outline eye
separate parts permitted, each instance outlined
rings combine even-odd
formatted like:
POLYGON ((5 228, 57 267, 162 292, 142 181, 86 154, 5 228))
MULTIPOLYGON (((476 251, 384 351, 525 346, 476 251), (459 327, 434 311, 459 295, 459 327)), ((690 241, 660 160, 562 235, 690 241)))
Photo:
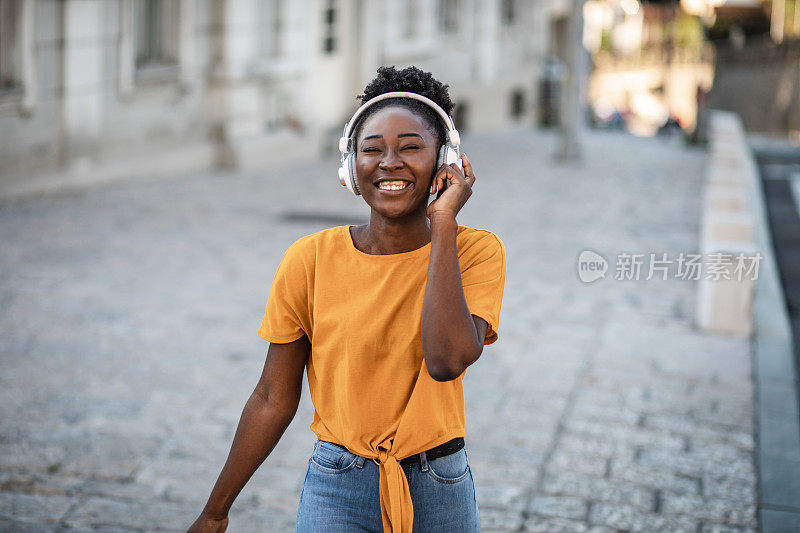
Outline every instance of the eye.
POLYGON ((420 149, 420 147, 416 145, 407 145, 402 148, 403 150, 408 149, 420 149))
POLYGON ((376 148, 372 147, 367 147, 363 149, 362 152, 376 152, 380 151, 376 148))

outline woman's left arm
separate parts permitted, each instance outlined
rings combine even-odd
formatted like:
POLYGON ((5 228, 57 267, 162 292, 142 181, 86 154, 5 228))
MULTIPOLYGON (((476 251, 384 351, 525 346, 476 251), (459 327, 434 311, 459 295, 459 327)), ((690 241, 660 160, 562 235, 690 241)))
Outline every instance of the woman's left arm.
POLYGON ((423 353, 429 374, 438 381, 448 381, 456 378, 481 355, 487 326, 485 320, 470 313, 463 292, 456 242, 457 228, 456 215, 472 193, 471 188, 476 179, 466 156, 462 155, 463 175, 456 164, 443 166, 434 178, 434 186, 437 191, 445 180, 449 183, 443 194, 429 205, 427 214, 431 221, 431 249, 423 307, 421 328, 423 353))

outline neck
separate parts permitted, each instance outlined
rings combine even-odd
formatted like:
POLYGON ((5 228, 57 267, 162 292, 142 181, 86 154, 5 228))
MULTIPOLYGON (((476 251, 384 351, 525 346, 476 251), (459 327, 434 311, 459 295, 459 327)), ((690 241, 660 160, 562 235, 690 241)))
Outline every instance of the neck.
POLYGON ((423 247, 431 241, 431 230, 429 222, 425 215, 400 219, 386 219, 372 211, 369 224, 361 227, 360 249, 366 253, 376 255, 383 255, 407 252, 423 247))

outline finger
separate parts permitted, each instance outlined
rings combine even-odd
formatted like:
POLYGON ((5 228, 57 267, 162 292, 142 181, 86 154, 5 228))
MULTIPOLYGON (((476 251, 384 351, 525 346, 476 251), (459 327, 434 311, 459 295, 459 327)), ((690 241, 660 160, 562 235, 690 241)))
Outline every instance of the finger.
POLYGON ((458 164, 454 162, 455 163, 450 163, 448 166, 455 172, 457 176, 461 177, 465 177, 461 168, 459 168, 458 164))
POLYGON ((473 169, 469 161, 466 156, 466 154, 462 154, 462 163, 465 175, 469 182, 471 177, 471 185, 476 179, 473 169))
POLYGON ((472 186, 476 180, 476 176, 475 176, 472 168, 469 162, 464 154, 462 154, 462 162, 464 170, 465 178, 470 186, 472 186))
POLYGON ((450 184, 454 184, 460 181, 464 181, 464 178, 456 164, 450 164, 447 172, 446 177, 449 183, 450 184))
POLYGON ((453 182, 459 181, 466 185, 466 186, 471 187, 471 182, 464 174, 457 164, 453 163, 451 166, 453 173, 454 177, 453 182))
POLYGON ((443 185, 443 177, 446 173, 446 171, 443 167, 434 177, 434 194, 437 194, 441 189, 443 185))
POLYGON ((433 176, 431 184, 431 190, 432 190, 431 194, 435 194, 439 188, 439 177, 444 170, 446 165, 442 164, 433 176))
POLYGON ((452 163, 448 165, 447 173, 449 184, 455 184, 456 182, 463 181, 464 179, 460 171, 458 168, 456 163, 452 163))

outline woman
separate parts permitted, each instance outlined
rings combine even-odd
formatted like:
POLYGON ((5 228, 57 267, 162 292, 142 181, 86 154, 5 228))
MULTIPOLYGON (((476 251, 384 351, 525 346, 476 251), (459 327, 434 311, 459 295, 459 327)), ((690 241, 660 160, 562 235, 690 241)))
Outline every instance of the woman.
POLYGON ((286 252, 273 280, 259 335, 271 343, 262 377, 247 403, 227 461, 203 511, 189 531, 225 531, 228 510, 244 484, 272 450, 297 410, 305 367, 316 414, 310 427, 317 436, 302 490, 297 521, 297 532, 381 531, 402 532, 480 531, 473 479, 464 446, 464 407, 462 381, 465 369, 479 358, 484 344, 495 342, 505 277, 505 252, 502 242, 492 232, 457 225, 456 216, 470 196, 476 177, 466 156, 461 156, 463 172, 456 163, 441 163, 442 145, 458 144, 434 106, 449 115, 453 107, 445 85, 416 68, 382 67, 360 97, 363 104, 389 92, 412 92, 430 99, 433 105, 413 99, 387 95, 367 107, 353 123, 351 137, 343 143, 343 151, 353 154, 350 187, 372 207, 368 225, 338 226, 298 239, 286 252))

